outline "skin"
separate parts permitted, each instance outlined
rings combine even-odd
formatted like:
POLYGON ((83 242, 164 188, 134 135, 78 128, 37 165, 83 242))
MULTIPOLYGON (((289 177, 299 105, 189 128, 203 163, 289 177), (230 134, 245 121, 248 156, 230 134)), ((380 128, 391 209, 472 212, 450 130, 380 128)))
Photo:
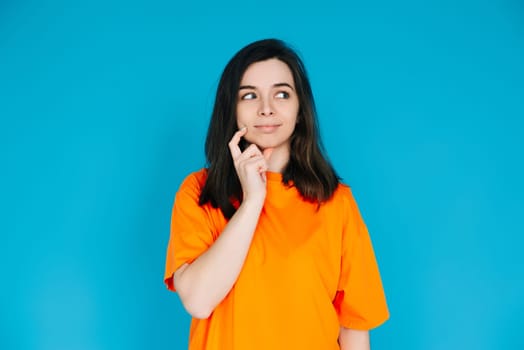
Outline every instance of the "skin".
POLYGON ((370 344, 369 331, 365 330, 358 330, 341 327, 339 335, 339 344, 341 350, 370 350, 370 344))
MULTIPOLYGON (((285 63, 276 59, 270 59, 265 61, 257 62, 248 67, 241 80, 238 96, 237 113, 237 124, 239 128, 230 141, 228 145, 243 192, 243 201, 213 245, 205 252, 190 264, 184 264, 173 274, 174 284, 187 311, 195 318, 208 318, 217 305, 226 297, 237 279, 248 252, 266 196, 266 171, 281 172, 289 160, 290 148, 290 139, 298 119, 299 104, 291 71, 285 63), (242 152, 238 144, 243 137, 251 144, 242 152)), ((339 335, 339 343, 342 350, 369 350, 369 335, 367 331, 360 331, 341 327, 339 335)))
POLYGON ((293 75, 285 63, 277 59, 269 59, 269 60, 257 62, 249 66, 242 77, 238 94, 237 115, 238 128, 247 127, 247 132, 243 137, 250 143, 262 151, 269 148, 273 150, 267 164, 268 171, 281 172, 289 160, 290 138, 295 128, 299 107, 299 101, 296 93, 293 75))

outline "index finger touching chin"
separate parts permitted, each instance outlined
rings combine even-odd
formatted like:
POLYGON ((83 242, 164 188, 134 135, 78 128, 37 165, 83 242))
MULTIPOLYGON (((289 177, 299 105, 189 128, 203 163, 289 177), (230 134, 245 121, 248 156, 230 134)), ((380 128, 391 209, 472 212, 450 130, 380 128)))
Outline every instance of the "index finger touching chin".
POLYGON ((229 143, 229 147, 233 158, 236 159, 242 153, 238 145, 241 139, 241 137, 245 135, 247 131, 247 127, 244 126, 234 134, 232 138, 229 143))

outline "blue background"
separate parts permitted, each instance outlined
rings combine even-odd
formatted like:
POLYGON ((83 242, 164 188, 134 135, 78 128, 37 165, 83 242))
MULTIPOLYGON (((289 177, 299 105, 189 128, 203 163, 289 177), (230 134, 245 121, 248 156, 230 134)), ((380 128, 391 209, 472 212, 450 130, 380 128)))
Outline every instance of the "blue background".
POLYGON ((325 146, 340 175, 351 185, 372 236, 391 312, 391 320, 372 332, 373 349, 523 349, 524 278, 523 274, 524 212, 524 7, 520 1, 414 1, 326 2, 310 6, 301 1, 180 4, 172 1, 90 1, 4 1, 0 3, 0 75, 1 229, 0 349, 186 349, 189 320, 175 294, 168 292, 162 282, 172 200, 183 177, 204 165, 203 145, 217 81, 227 60, 246 43, 266 37, 280 37, 296 47, 305 60, 315 92, 325 146))

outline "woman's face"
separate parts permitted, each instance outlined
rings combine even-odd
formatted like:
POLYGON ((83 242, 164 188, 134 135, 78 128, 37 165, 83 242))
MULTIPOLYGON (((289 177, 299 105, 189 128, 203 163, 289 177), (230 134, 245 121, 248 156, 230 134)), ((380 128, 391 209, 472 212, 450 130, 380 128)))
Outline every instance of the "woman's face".
POLYGON ((242 77, 238 93, 237 116, 237 124, 239 128, 247 127, 247 132, 244 138, 250 143, 254 143, 261 149, 272 148, 276 151, 283 151, 289 153, 290 138, 295 128, 299 106, 298 96, 296 92, 292 73, 286 63, 274 58, 254 63, 249 66, 242 77))

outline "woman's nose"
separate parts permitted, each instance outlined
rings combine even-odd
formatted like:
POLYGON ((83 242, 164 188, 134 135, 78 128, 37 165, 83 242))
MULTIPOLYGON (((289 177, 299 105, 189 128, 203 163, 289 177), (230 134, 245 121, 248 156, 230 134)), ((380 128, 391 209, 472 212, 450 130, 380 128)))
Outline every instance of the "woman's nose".
POLYGON ((261 100, 259 108, 259 115, 264 116, 270 116, 274 114, 273 109, 269 100, 267 99, 261 99, 261 100))

